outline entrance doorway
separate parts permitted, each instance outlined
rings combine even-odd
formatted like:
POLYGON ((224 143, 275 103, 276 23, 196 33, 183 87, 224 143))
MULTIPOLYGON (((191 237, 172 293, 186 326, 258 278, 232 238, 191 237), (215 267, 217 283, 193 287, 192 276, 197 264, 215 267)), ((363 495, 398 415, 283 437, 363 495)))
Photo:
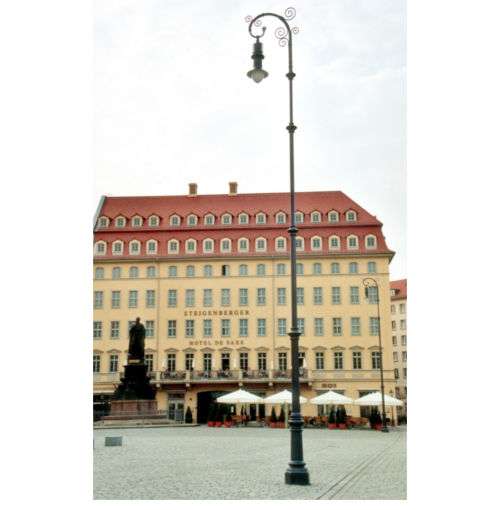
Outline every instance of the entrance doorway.
POLYGON ((167 417, 169 420, 173 420, 177 422, 181 422, 184 421, 184 408, 185 404, 184 399, 184 393, 167 393, 167 417))
POLYGON ((218 398, 228 394, 229 392, 212 392, 209 391, 205 392, 199 392, 197 395, 197 424, 206 424, 210 405, 213 402, 218 398))
MULTIPOLYGON (((360 415, 361 417, 370 418, 371 408, 371 406, 360 406, 360 415)), ((363 397, 370 394, 371 393, 373 393, 373 391, 359 391, 359 398, 363 397)))

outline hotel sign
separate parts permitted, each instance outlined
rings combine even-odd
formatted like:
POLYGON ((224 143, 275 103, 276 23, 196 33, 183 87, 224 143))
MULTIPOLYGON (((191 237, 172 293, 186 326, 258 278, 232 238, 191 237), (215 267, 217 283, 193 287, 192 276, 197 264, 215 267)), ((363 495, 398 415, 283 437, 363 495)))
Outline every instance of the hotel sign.
POLYGON ((196 310, 194 311, 184 311, 184 316, 243 316, 249 316, 249 310, 202 310, 198 311, 196 310))

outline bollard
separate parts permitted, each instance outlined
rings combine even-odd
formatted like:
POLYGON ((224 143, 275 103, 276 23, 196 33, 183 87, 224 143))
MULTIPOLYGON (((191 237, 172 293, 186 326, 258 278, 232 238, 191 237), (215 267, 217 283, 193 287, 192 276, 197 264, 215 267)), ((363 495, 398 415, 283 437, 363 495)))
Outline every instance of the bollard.
POLYGON ((105 437, 105 446, 122 446, 122 438, 121 436, 119 437, 105 437))

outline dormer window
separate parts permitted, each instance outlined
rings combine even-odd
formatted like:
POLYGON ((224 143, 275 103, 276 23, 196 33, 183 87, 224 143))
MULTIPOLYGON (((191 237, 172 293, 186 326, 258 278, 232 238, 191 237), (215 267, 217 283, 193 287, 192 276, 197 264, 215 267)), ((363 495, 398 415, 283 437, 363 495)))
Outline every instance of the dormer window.
POLYGON ((106 244, 102 242, 96 244, 96 253, 100 255, 104 255, 106 251, 106 244))
POLYGON ((171 216, 170 221, 170 225, 175 227, 180 225, 180 220, 179 216, 174 215, 176 216, 171 216))
POLYGON ((239 217, 239 224, 246 225, 248 224, 248 215, 246 214, 241 214, 239 217))
POLYGON ((213 241, 211 240, 205 240, 203 243, 203 249, 204 253, 213 253, 213 241))
POLYGON ((322 248, 322 239, 319 237, 313 237, 311 240, 311 249, 314 250, 321 250, 322 248))
POLYGON ((376 237, 372 235, 370 235, 365 238, 366 248, 369 249, 376 249, 376 237))
POLYGON ((295 223, 303 223, 303 213, 298 212, 296 213, 295 214, 295 223))
POLYGON ((130 243, 130 253, 133 254, 138 254, 140 251, 140 243, 136 241, 134 241, 130 243))
POLYGON ((134 217, 132 221, 133 221, 133 227, 140 227, 142 224, 142 219, 139 217, 134 217))
POLYGON ((311 214, 311 222, 314 223, 320 223, 321 219, 321 214, 317 212, 315 212, 311 214))
POLYGON ((264 238, 260 238, 256 240, 256 251, 265 251, 266 249, 266 241, 264 238))
POLYGON ((116 219, 116 226, 119 227, 124 227, 125 225, 125 219, 121 217, 120 217, 116 219))
POLYGON ((197 224, 197 217, 195 215, 191 215, 189 216, 188 217, 188 226, 196 226, 197 224))
POLYGON ((232 219, 231 215, 227 214, 226 214, 222 216, 222 224, 225 225, 230 225, 232 220, 232 219))
POLYGON ((332 250, 336 250, 340 249, 340 240, 338 236, 331 236, 329 240, 329 248, 332 250))
POLYGON ((277 239, 276 240, 276 251, 282 251, 286 250, 286 239, 284 238, 279 238, 277 239))
POLYGON ((249 244, 247 239, 239 239, 238 244, 238 251, 240 252, 244 252, 248 251, 249 244))
POLYGON ((266 216, 263 214, 258 214, 256 218, 256 223, 259 224, 265 224, 266 222, 266 216))
POLYGON ((209 215, 205 216, 205 225, 214 225, 214 216, 212 215, 209 215))
POLYGON ((350 222, 355 222, 356 220, 356 212, 352 211, 348 211, 346 215, 347 221, 350 222))
POLYGON ((348 242, 348 249, 358 249, 358 239, 356 236, 352 235, 347 238, 348 242))
POLYGON ((177 240, 170 240, 168 244, 168 249, 169 253, 178 253, 179 249, 179 244, 177 240))
POLYGON ((113 245, 113 254, 122 254, 123 250, 123 244, 120 242, 115 242, 113 245))
POLYGON ((147 253, 150 254, 156 254, 157 250, 157 242, 152 240, 153 241, 148 241, 147 246, 147 253))
POLYGON ((221 242, 220 249, 221 247, 221 252, 230 252, 231 250, 231 241, 228 239, 222 239, 221 242))
POLYGON ((196 242, 193 240, 188 240, 186 243, 186 252, 189 253, 194 253, 196 250, 196 242))
POLYGON ((281 213, 276 216, 276 223, 280 224, 284 224, 286 220, 286 215, 281 213))
POLYGON ((149 225, 150 227, 154 227, 158 226, 159 222, 158 221, 158 217, 154 216, 153 216, 149 218, 149 225))
POLYGON ((301 237, 296 237, 296 250, 303 250, 304 248, 304 239, 301 237))
POLYGON ((107 227, 108 225, 108 219, 104 217, 99 219, 99 227, 107 227))
POLYGON ((338 222, 338 213, 333 211, 331 213, 330 211, 328 218, 329 216, 329 222, 338 222))

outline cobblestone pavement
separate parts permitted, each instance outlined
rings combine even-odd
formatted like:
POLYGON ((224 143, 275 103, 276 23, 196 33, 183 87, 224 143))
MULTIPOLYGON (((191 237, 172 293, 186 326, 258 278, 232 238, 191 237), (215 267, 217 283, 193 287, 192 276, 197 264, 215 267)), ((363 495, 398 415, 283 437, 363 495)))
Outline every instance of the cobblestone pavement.
POLYGON ((407 499, 406 470, 406 426, 391 428, 387 435, 370 429, 360 430, 329 430, 305 429, 303 433, 304 454, 311 481, 311 486, 290 486, 283 483, 290 455, 290 434, 288 430, 251 427, 220 429, 201 426, 193 428, 120 429, 112 430, 94 430, 94 500, 302 500, 325 499, 363 500, 372 499, 403 500, 407 499), (123 436, 123 447, 104 447, 105 436, 112 437, 123 436))

